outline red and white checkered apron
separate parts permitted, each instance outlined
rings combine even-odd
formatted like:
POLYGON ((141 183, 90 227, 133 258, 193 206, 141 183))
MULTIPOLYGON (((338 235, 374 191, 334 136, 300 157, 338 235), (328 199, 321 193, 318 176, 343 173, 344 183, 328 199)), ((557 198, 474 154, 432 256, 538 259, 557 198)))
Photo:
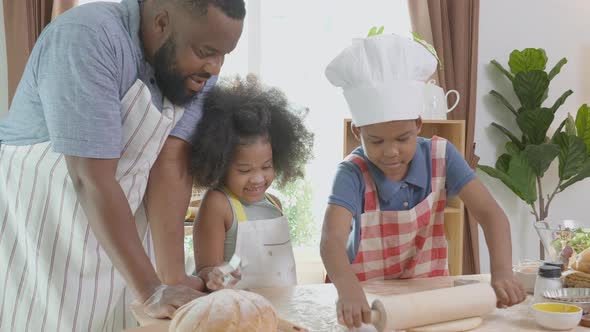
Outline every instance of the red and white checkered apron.
POLYGON ((446 173, 445 158, 447 140, 434 136, 432 140, 432 167, 431 182, 432 192, 412 209, 400 211, 381 211, 379 205, 378 194, 373 180, 369 173, 365 159, 359 156, 351 154, 346 159, 359 167, 362 172, 365 182, 365 195, 364 212, 361 216, 360 242, 357 254, 352 264, 352 268, 360 281, 380 279, 397 279, 429 277, 448 275, 447 264, 447 244, 444 232, 444 210, 446 202, 445 177, 446 173))

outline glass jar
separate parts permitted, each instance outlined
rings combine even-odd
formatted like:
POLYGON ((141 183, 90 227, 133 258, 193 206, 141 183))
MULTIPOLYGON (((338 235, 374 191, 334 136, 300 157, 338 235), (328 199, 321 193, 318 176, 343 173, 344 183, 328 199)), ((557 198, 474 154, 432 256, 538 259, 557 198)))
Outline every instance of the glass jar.
POLYGON ((543 295, 546 290, 555 289, 559 289, 563 288, 562 282, 560 278, 561 276, 561 268, 556 266, 548 265, 544 265, 539 268, 537 277, 535 282, 534 293, 534 298, 533 303, 546 302, 546 301, 543 295))

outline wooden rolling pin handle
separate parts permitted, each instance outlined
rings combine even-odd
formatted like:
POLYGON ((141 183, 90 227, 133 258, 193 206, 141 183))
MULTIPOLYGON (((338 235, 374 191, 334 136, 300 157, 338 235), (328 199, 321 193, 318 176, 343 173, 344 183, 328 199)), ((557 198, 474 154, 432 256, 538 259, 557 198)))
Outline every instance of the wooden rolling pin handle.
POLYGON ((387 315, 385 309, 385 308, 382 302, 378 300, 374 300, 372 304, 371 317, 371 323, 377 330, 377 331, 381 332, 385 331, 387 319, 387 315))
POLYGON ((310 332, 307 328, 300 326, 296 324, 283 319, 279 317, 278 327, 279 331, 286 332, 310 332))

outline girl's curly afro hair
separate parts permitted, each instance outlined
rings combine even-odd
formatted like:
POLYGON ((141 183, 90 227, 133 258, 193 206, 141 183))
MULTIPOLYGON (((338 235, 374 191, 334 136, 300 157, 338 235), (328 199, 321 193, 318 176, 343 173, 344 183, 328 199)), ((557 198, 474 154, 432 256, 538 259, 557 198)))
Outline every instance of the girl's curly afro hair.
POLYGON ((267 137, 272 145, 273 161, 278 186, 282 186, 294 178, 303 176, 305 164, 310 160, 314 135, 307 130, 300 115, 292 112, 284 94, 276 88, 263 88, 254 75, 249 75, 245 80, 238 77, 230 81, 222 81, 207 94, 204 101, 202 118, 191 141, 190 169, 197 187, 206 188, 222 184, 224 178, 238 144, 246 144, 256 137, 267 137))

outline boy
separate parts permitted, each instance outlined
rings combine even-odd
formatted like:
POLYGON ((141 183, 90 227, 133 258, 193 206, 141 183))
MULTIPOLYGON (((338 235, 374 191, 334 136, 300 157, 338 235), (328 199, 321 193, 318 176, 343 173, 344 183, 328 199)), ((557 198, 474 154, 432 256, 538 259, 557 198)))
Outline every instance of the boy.
POLYGON ((328 274, 338 291, 337 315, 339 322, 351 328, 370 322, 370 308, 359 281, 375 279, 398 279, 447 275, 447 245, 444 233, 444 209, 447 197, 458 195, 482 227, 488 244, 491 260, 492 285, 498 298, 498 307, 514 305, 523 301, 526 296, 522 286, 512 275, 510 230, 507 217, 456 149, 444 139, 436 137, 429 139, 418 137, 422 124, 420 114, 425 104, 425 81, 433 74, 437 64, 436 59, 423 46, 412 40, 394 35, 378 35, 363 39, 357 39, 328 65, 325 75, 333 85, 342 87, 353 118, 352 131, 362 146, 355 150, 339 165, 325 215, 321 244, 321 254, 328 274))

